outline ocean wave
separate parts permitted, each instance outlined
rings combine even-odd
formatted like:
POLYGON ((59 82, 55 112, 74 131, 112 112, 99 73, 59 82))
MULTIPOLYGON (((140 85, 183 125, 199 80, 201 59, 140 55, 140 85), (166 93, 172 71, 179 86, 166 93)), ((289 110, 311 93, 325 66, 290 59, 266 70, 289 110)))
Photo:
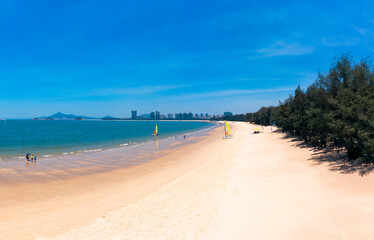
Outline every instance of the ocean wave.
POLYGON ((95 152, 102 151, 102 149, 94 149, 90 150, 85 150, 82 152, 95 152))

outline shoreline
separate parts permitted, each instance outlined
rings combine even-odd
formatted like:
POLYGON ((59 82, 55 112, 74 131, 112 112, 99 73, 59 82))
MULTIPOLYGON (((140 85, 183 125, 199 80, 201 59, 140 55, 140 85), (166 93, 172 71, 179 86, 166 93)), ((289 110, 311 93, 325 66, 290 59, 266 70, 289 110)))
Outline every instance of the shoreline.
POLYGON ((330 170, 328 162, 319 162, 315 158, 323 155, 308 148, 300 148, 297 141, 285 138, 285 134, 277 132, 270 132, 270 128, 264 128, 264 133, 251 135, 254 125, 238 122, 230 123, 233 137, 229 139, 222 139, 222 128, 217 128, 190 144, 170 149, 165 154, 145 163, 129 167, 66 179, 59 179, 46 182, 32 182, 15 185, 0 185, 0 231, 4 239, 248 239, 248 237, 255 239, 371 239, 374 231, 370 223, 374 221, 374 209, 371 204, 374 200, 374 192, 370 187, 374 182, 374 174, 368 174, 363 177, 358 174, 330 170))
POLYGON ((37 181, 42 182, 57 179, 64 179, 86 175, 94 174, 137 165, 145 163, 159 157, 165 156, 168 152, 181 147, 195 143, 200 138, 205 136, 219 127, 219 123, 209 127, 197 130, 180 135, 176 138, 168 136, 163 138, 146 141, 124 146, 118 146, 105 149, 99 149, 102 151, 84 151, 66 155, 51 155, 50 157, 40 158, 35 162, 22 159, 0 162, 0 185, 9 184, 17 184, 30 181, 37 181), (186 139, 182 138, 184 134, 188 137, 186 139))
MULTIPOLYGON (((62 151, 45 154, 38 154, 38 160, 51 160, 51 158, 56 158, 67 157, 72 155, 83 154, 88 154, 93 152, 112 151, 125 147, 131 147, 146 144, 154 141, 154 139, 148 138, 150 139, 143 138, 145 139, 127 139, 123 141, 127 143, 117 144, 110 144, 106 146, 98 145, 90 147, 86 149, 82 149, 78 150, 75 148, 65 149, 62 151)), ((195 130, 185 132, 181 131, 177 132, 175 136, 192 135, 194 136, 202 132, 208 131, 215 128, 221 124, 218 122, 208 122, 213 125, 195 130)), ((17 156, 9 156, 5 158, 0 158, 0 170, 2 163, 7 162, 13 162, 18 161, 25 160, 25 155, 19 155, 17 156)), ((157 138, 160 141, 166 140, 164 139, 174 138, 174 134, 169 134, 164 136, 162 135, 157 138)), ((60 120, 63 121, 69 121, 67 120, 60 120)))

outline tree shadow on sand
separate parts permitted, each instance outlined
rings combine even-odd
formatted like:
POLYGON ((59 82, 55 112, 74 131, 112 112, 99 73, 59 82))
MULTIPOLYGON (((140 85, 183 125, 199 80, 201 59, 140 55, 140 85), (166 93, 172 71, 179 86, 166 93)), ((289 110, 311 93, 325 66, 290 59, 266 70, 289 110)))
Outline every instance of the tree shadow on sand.
POLYGON ((328 166, 329 170, 335 172, 342 174, 353 174, 357 173, 361 176, 365 176, 374 170, 374 163, 363 162, 362 160, 350 160, 344 151, 339 152, 330 148, 321 148, 315 147, 308 145, 301 141, 297 137, 289 136, 285 136, 282 138, 294 143, 293 146, 300 148, 307 148, 313 152, 311 158, 307 161, 311 161, 313 166, 324 164, 328 166))

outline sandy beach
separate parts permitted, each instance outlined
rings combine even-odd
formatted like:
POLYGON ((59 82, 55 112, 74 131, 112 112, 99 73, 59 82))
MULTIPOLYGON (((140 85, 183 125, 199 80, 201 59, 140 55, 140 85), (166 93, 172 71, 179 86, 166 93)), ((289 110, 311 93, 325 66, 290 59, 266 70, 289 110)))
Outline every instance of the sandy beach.
MULTIPOLYGON (((192 143, 164 151, 162 156, 143 164, 80 176, 76 174, 70 178, 53 178, 47 181, 30 180, 17 183, 0 184, 0 227, 1 239, 288 239, 372 239, 374 234, 374 191, 372 187, 374 183, 374 174, 367 169, 350 167, 346 164, 329 162, 325 155, 303 145, 279 132, 271 132, 269 127, 264 129, 262 134, 250 134, 255 126, 245 123, 231 123, 233 139, 222 139, 223 132, 222 128, 213 129, 208 135, 193 139, 187 139, 192 143)), ((1 179, 11 178, 15 173, 0 172, 1 179)))

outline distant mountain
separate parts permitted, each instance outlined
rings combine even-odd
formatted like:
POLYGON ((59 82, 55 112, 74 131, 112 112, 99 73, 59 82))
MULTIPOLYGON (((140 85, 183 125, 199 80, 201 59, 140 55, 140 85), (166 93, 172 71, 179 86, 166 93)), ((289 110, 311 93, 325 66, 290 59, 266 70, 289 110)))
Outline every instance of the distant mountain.
POLYGON ((111 116, 106 116, 100 119, 105 120, 110 120, 119 119, 111 116))
POLYGON ((47 118, 62 119, 75 119, 77 116, 73 114, 66 114, 59 112, 57 113, 52 115, 47 118))
POLYGON ((57 113, 47 117, 39 117, 39 119, 43 118, 44 119, 54 119, 61 120, 65 119, 69 120, 80 119, 98 119, 100 118, 95 118, 83 116, 79 116, 72 114, 66 114, 59 112, 57 113))
POLYGON ((59 112, 57 113, 47 117, 43 116, 43 117, 34 118, 34 120, 39 120, 37 119, 46 120, 76 120, 93 119, 112 120, 121 120, 121 119, 110 116, 106 116, 101 118, 96 118, 84 116, 82 116, 71 114, 66 114, 59 112))

